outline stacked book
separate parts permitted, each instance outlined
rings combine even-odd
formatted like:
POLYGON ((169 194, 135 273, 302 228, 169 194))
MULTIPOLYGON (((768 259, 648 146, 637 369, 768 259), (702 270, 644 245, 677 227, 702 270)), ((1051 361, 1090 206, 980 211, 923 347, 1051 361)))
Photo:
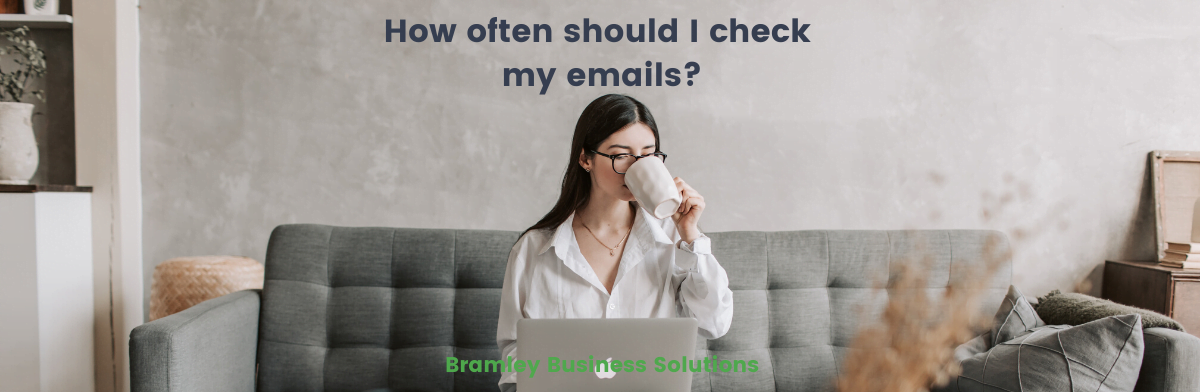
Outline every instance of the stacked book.
POLYGON ((1200 243, 1183 243, 1167 242, 1167 247, 1164 258, 1159 262, 1161 266, 1180 268, 1200 268, 1200 243))

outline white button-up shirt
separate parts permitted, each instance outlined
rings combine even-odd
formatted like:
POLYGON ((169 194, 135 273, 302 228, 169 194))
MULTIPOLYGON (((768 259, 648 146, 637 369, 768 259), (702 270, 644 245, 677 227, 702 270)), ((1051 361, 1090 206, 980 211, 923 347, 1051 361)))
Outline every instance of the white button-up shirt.
MULTIPOLYGON (((733 302, 727 274, 710 251, 710 239, 702 234, 690 244, 683 242, 671 218, 657 219, 639 207, 621 257, 611 295, 582 255, 572 228, 574 213, 552 231, 548 228, 529 231, 517 241, 510 253, 503 284, 497 332, 497 342, 502 358, 516 357, 517 321, 522 318, 653 318, 694 317, 698 322, 699 334, 708 339, 720 338, 729 330, 733 312, 733 302)), ((514 372, 503 372, 499 384, 516 383, 514 372)))

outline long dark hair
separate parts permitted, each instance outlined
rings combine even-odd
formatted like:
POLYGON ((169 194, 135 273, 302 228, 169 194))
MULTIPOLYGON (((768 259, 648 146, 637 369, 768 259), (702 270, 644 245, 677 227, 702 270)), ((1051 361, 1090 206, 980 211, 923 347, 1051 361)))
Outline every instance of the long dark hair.
POLYGON ((614 133, 634 123, 642 123, 652 131, 655 139, 656 152, 660 151, 659 132, 655 121, 649 109, 637 100, 629 96, 620 94, 607 94, 592 101, 581 114, 577 122, 572 140, 568 163, 563 179, 559 198, 554 207, 540 220, 522 233, 544 228, 555 228, 564 222, 574 212, 588 203, 592 189, 591 177, 578 163, 581 152, 590 156, 595 156, 591 151, 597 149, 600 143, 614 133))

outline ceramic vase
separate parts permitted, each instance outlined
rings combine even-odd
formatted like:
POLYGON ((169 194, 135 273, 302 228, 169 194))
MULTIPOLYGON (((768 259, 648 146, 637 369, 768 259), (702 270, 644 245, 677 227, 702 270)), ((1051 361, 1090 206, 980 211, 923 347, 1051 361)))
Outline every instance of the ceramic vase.
POLYGON ((59 0, 24 0, 25 13, 29 15, 57 15, 59 7, 59 0))
POLYGON ((21 185, 28 184, 37 169, 39 161, 38 148, 31 124, 31 116, 34 105, 26 103, 0 102, 0 184, 10 184, 21 185))

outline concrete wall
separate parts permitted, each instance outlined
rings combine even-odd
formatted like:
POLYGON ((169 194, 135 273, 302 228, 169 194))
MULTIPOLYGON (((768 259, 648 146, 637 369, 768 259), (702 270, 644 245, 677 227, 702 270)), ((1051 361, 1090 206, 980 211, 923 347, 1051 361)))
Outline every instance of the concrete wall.
POLYGON ((1194 2, 873 2, 690 2, 677 5, 603 1, 568 6, 552 1, 509 7, 490 2, 178 1, 142 0, 142 115, 146 288, 156 264, 177 255, 240 254, 263 260, 270 229, 284 223, 522 230, 542 216, 555 201, 575 120, 589 100, 608 92, 627 92, 649 105, 659 122, 670 168, 706 196, 709 207, 702 220, 704 230, 889 229, 991 228, 1008 231, 1016 245, 1014 282, 1029 295, 1060 289, 1099 293, 1099 272, 1105 258, 1153 259, 1154 253, 1145 155, 1155 149, 1200 151, 1200 5, 1194 2), (645 23, 647 18, 699 19, 702 27, 735 18, 744 23, 811 23, 808 43, 566 43, 560 27, 586 18, 603 23, 645 23), (677 66, 693 60, 703 66, 692 87, 568 87, 564 75, 569 67, 640 67, 647 59, 677 66), (466 27, 495 16, 517 23, 549 23, 556 29, 553 43, 474 43, 463 39, 466 27), (459 25, 454 44, 383 43, 384 18, 459 25), (558 67, 557 79, 544 96, 533 87, 503 87, 503 67, 558 67))

